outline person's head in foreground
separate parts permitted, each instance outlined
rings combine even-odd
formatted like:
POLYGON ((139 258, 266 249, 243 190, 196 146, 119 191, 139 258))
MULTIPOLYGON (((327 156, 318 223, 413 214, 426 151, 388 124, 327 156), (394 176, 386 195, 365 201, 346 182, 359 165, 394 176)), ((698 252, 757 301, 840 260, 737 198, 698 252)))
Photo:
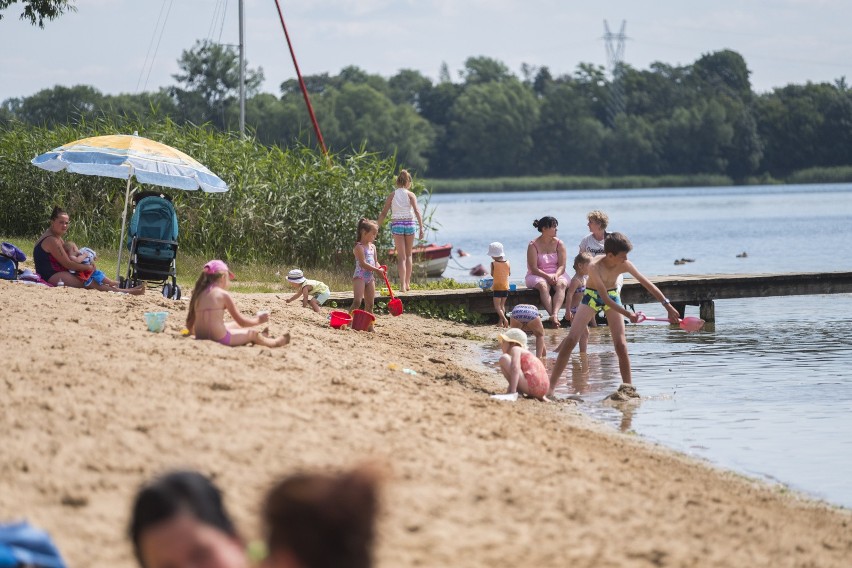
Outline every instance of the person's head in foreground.
POLYGON ((605 254, 615 257, 619 257, 623 253, 623 260, 627 260, 627 254, 633 249, 632 244, 628 238, 623 234, 619 232, 615 232, 606 236, 604 243, 604 250, 605 254))
POLYGON ((131 515, 129 533, 137 560, 142 568, 247 568, 248 562, 243 544, 223 504, 221 492, 207 477, 195 471, 175 471, 155 479, 141 488, 136 496, 131 515))
POLYGON ((287 477, 276 484, 268 493, 263 506, 263 518, 266 529, 266 540, 268 555, 266 566, 270 568, 369 568, 372 564, 372 552, 375 533, 375 522, 379 505, 380 473, 375 469, 363 466, 352 471, 335 474, 298 473, 287 477))

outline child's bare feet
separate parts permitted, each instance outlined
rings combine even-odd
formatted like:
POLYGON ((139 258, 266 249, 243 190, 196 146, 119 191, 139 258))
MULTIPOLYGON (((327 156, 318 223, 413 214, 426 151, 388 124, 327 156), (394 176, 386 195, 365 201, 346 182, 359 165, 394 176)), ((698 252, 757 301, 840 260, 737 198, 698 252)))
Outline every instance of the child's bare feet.
POLYGON ((550 321, 551 321, 555 328, 560 328, 561 326, 557 315, 555 314, 550 317, 550 321))
POLYGON ((291 337, 289 332, 288 332, 283 335, 275 340, 274 341, 274 346, 276 347, 283 346, 289 344, 291 337))
POLYGON ((145 293, 146 289, 146 285, 144 283, 135 287, 126 289, 127 293, 134 295, 142 295, 145 293))

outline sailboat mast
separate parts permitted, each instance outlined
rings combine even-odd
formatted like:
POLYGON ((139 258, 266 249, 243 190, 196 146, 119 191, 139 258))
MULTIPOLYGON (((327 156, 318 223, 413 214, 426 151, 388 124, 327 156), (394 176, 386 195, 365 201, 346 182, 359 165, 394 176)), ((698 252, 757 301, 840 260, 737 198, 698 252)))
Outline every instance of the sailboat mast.
POLYGON ((244 32, 244 4, 243 0, 239 0, 239 66, 239 104, 240 108, 239 123, 239 128, 241 136, 245 136, 245 55, 244 32))

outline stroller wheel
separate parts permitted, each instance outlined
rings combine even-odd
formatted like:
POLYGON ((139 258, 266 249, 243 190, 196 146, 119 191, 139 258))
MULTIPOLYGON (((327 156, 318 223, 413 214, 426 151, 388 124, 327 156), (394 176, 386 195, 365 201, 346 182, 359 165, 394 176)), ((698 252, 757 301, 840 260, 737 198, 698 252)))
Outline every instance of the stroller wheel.
POLYGON ((162 294, 165 298, 170 299, 172 298, 173 289, 171 283, 167 283, 163 285, 162 294))
POLYGON ((180 300, 181 298, 181 290, 179 286, 175 284, 173 292, 172 299, 176 300, 180 300))

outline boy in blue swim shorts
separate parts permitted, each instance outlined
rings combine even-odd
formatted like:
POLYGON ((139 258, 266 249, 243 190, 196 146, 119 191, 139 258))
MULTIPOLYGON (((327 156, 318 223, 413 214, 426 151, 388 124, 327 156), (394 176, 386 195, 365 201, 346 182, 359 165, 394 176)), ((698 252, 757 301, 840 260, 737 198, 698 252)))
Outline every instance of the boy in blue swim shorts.
POLYGON ((632 323, 637 323, 637 315, 623 307, 617 287, 618 276, 624 273, 629 273, 655 298, 663 304, 668 314, 670 323, 677 324, 679 320, 679 314, 662 292, 642 274, 638 270, 628 259, 628 254, 633 248, 627 236, 617 232, 606 235, 604 243, 604 255, 595 257, 591 261, 586 291, 573 319, 569 334, 558 347, 558 355, 550 377, 550 388, 548 394, 552 395, 555 387, 566 367, 571 354, 589 323, 597 313, 603 311, 606 316, 618 360, 622 383, 618 392, 633 397, 638 396, 632 384, 631 369, 626 340, 624 317, 628 318, 632 323))

